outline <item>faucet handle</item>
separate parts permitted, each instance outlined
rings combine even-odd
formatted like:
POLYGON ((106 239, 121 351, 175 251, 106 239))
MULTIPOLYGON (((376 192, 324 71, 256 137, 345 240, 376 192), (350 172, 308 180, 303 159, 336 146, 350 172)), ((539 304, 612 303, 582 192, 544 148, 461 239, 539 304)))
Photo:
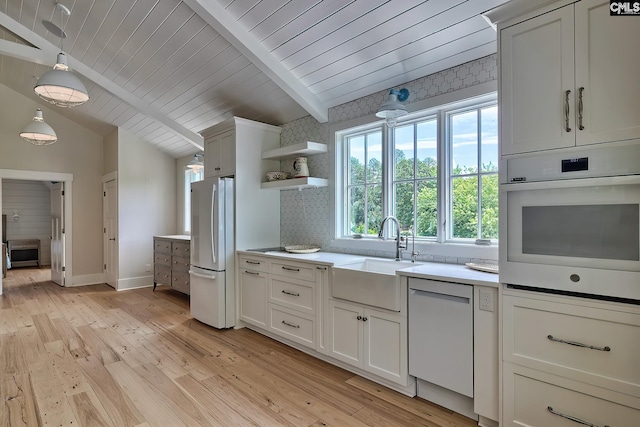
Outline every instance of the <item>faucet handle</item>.
POLYGON ((407 239, 403 236, 398 236, 398 247, 402 249, 407 249, 407 239))

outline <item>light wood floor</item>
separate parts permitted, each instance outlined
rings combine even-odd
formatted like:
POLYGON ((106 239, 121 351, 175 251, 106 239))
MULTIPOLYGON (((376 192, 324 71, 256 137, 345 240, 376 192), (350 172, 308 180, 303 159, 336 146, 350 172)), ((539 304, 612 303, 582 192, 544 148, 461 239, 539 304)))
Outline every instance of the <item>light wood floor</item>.
POLYGON ((48 280, 49 269, 10 269, 4 284, 4 293, 0 298, 0 393, 2 400, 0 418, 2 426, 226 426, 386 426, 470 427, 478 424, 421 399, 406 397, 246 329, 218 331, 190 318, 188 297, 163 287, 117 292, 105 285, 62 289, 48 280))

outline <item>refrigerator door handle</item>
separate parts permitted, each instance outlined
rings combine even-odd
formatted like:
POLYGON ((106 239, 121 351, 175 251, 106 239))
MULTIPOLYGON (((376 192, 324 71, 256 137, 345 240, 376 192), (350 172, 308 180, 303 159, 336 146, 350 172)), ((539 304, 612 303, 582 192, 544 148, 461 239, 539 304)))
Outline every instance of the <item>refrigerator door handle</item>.
POLYGON ((210 280, 215 280, 216 278, 216 276, 210 275, 206 275, 194 272, 195 271, 189 270, 189 274, 199 278, 210 280))
POLYGON ((215 213, 216 189, 216 185, 213 185, 212 188, 211 206, 210 213, 210 217, 209 219, 211 231, 211 237, 210 241, 211 247, 212 261, 215 265, 216 259, 214 239, 215 235, 214 218, 215 213))

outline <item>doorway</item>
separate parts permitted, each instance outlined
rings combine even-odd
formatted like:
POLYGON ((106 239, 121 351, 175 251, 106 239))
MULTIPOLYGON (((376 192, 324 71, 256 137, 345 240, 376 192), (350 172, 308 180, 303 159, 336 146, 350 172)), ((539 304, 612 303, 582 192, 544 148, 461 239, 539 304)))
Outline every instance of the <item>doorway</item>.
MULTIPOLYGON (((60 197, 59 204, 54 205, 53 199, 51 202, 51 208, 56 208, 59 226, 57 245, 55 250, 58 264, 57 279, 61 285, 68 285, 72 276, 72 214, 71 210, 72 202, 72 188, 73 174, 37 171, 24 171, 18 170, 0 169, 0 211, 4 212, 3 203, 2 184, 4 180, 37 181, 50 183, 55 182, 59 183, 59 191, 60 197)), ((50 239, 54 237, 55 230, 51 227, 46 234, 46 238, 40 239, 42 246, 46 245, 47 248, 52 247, 50 239)), ((0 275, 0 294, 2 294, 2 275, 0 275)), ((1 259, 2 266, 6 264, 7 259, 1 259)), ((18 222, 20 219, 20 212, 17 212, 18 222)), ((12 221, 14 216, 12 211, 11 216, 12 221)), ((52 255, 52 267, 53 265, 53 252, 52 255)), ((4 234, 1 239, 5 240, 4 234)))

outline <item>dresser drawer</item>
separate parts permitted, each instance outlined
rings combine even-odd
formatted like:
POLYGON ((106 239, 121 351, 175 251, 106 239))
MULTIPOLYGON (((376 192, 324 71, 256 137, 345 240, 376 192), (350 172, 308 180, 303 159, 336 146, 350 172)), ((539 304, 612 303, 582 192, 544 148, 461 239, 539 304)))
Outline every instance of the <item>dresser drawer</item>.
POLYGON ((316 267, 304 264, 275 261, 271 263, 270 273, 286 277, 296 278, 302 280, 315 281, 316 267))
POLYGON ((171 285, 171 272, 170 267, 162 265, 157 265, 156 263, 154 270, 154 281, 159 284, 171 285))
POLYGON ((604 305, 600 308, 575 304, 505 295, 503 302, 503 342, 504 360, 604 387, 640 397, 640 314, 610 310, 604 305))
POLYGON ((171 254, 171 242, 167 240, 161 239, 154 239, 154 252, 157 253, 167 254, 171 254))
POLYGON ((314 333, 314 319, 306 317, 300 313, 296 313, 289 309, 273 304, 269 304, 269 329, 280 336, 287 338, 291 340, 310 347, 315 348, 314 333))
POLYGON ((270 280, 270 293, 269 298, 271 302, 313 314, 315 312, 314 307, 315 283, 300 281, 272 276, 270 280))
POLYGON ((239 257, 239 267, 242 268, 251 270, 255 271, 268 272, 269 270, 269 264, 267 260, 263 258, 244 256, 239 257))
POLYGON ((171 257, 171 265, 173 270, 184 271, 182 272, 187 272, 189 271, 190 263, 190 258, 186 257, 178 256, 175 256, 175 255, 171 257))
POLYGON ((154 264, 156 265, 160 265, 164 266, 171 267, 172 263, 171 262, 171 255, 162 253, 155 253, 154 256, 154 264))
POLYGON ((621 400, 630 400, 606 390, 602 390, 592 387, 584 387, 561 379, 557 383, 550 374, 541 374, 532 370, 511 365, 507 363, 504 370, 504 385, 503 392, 505 397, 503 405, 504 413, 503 426, 564 426, 568 427, 582 425, 596 426, 637 427, 640 420, 640 412, 637 408, 614 402, 621 400), (574 420, 566 418, 571 416, 574 420))
POLYGON ((172 274, 171 286, 176 290, 189 294, 190 290, 190 277, 188 272, 174 271, 173 270, 172 274))
POLYGON ((176 241, 172 242, 172 247, 171 251, 172 255, 180 256, 188 258, 190 257, 190 242, 174 242, 176 241))

